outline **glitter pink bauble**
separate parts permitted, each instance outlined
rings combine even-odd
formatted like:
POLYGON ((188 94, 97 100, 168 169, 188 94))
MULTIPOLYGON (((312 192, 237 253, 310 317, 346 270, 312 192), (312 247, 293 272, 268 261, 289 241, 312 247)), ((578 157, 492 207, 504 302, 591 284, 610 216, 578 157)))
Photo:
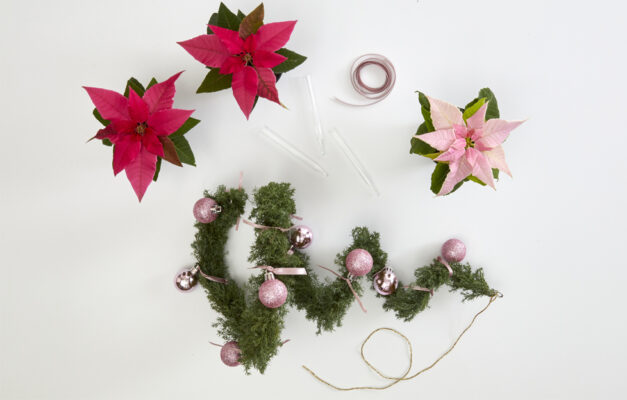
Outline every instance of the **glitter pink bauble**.
POLYGON ((463 260, 466 254, 466 246, 461 240, 457 239, 449 239, 443 244, 441 249, 442 255, 446 261, 450 263, 455 262, 459 262, 463 260))
POLYGON ((259 288, 258 296, 261 303, 265 306, 269 308, 277 308, 283 305, 287 298, 288 292, 287 288, 283 282, 277 279, 267 279, 259 288))
POLYGON ((347 255, 346 260, 346 267, 350 274, 354 276, 361 276, 365 275, 370 272, 373 266, 373 259, 371 255, 367 250, 361 249, 354 249, 347 255))
POLYGON ((194 216, 198 222, 203 223, 210 223, 214 221, 218 216, 218 212, 215 210, 220 208, 219 207, 214 199, 204 197, 198 200, 195 204, 193 208, 193 212, 194 216))
POLYGON ((240 365, 239 360, 241 351, 236 341, 231 341, 226 343, 222 347, 220 354, 221 359, 224 364, 228 366, 232 367, 240 365))

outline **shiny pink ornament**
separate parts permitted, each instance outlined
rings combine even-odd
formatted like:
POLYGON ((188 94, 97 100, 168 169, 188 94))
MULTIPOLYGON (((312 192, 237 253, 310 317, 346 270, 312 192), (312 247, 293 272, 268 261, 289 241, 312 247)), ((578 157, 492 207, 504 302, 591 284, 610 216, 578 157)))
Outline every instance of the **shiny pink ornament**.
POLYGON ((313 233, 310 228, 304 225, 299 225, 292 228, 289 233, 289 239, 293 249, 294 248, 300 250, 305 249, 310 246, 313 240, 313 233))
POLYGON ((194 206, 193 211, 194 216, 198 222, 203 223, 210 223, 217 219, 218 215, 221 211, 221 208, 214 199, 205 197, 200 199, 196 202, 194 206))
POLYGON ((220 354, 221 359, 224 364, 228 366, 233 367, 240 365, 239 359, 241 354, 241 351, 236 341, 231 341, 224 344, 221 349, 220 354))
POLYGON ((354 249, 347 255, 346 260, 346 267, 349 273, 354 276, 361 276, 365 275, 370 272, 373 266, 373 259, 371 255, 367 250, 361 249, 354 249))
POLYGON ((374 275, 373 282, 373 286, 376 292, 381 295, 385 296, 393 294, 396 290, 398 286, 398 280, 395 274, 391 268, 385 267, 374 275))
POLYGON ((449 239, 443 244, 441 249, 442 255, 446 261, 450 263, 459 262, 463 260, 466 254, 466 246, 461 240, 457 239, 449 239))
POLYGON ((287 299, 288 291, 286 285, 281 281, 273 277, 269 277, 259 288, 258 296, 261 303, 265 306, 269 308, 277 308, 283 305, 287 299))

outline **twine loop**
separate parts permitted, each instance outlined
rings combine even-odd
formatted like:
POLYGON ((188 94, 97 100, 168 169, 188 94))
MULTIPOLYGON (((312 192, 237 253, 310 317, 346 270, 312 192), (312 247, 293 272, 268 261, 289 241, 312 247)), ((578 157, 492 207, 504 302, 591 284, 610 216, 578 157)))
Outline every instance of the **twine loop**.
POLYGON ((392 380, 392 382, 382 386, 369 386, 339 387, 329 382, 320 377, 305 365, 301 366, 312 375, 316 379, 320 382, 334 389, 341 391, 364 390, 383 390, 395 385, 402 381, 410 380, 433 368, 437 364, 452 351, 464 335, 472 326, 478 317, 487 310, 490 305, 498 298, 503 297, 502 293, 497 291, 490 298, 486 306, 476 313, 468 325, 462 331, 450 347, 431 364, 412 375, 408 376, 411 370, 413 363, 413 351, 411 341, 404 335, 400 332, 392 328, 384 327, 378 328, 371 332, 362 343, 361 348, 361 357, 363 362, 372 370, 384 379, 392 380), (364 352, 365 345, 372 337, 376 333, 384 330, 389 331, 399 336, 406 341, 409 351, 409 364, 406 370, 401 376, 395 377, 388 376, 382 372, 366 359, 364 352))

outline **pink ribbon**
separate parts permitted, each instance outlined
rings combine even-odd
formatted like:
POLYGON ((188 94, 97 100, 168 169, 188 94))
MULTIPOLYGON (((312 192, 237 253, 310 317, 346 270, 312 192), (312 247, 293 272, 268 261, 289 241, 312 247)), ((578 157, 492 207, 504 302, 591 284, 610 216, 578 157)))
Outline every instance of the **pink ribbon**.
POLYGON ((447 269, 449 273, 449 277, 452 277, 453 273, 453 271, 451 267, 446 260, 439 256, 438 255, 437 260, 444 265, 447 269))
POLYGON ((277 268, 270 266, 261 265, 261 266, 250 267, 253 269, 263 269, 269 272, 273 273, 277 275, 307 275, 307 272, 305 268, 287 267, 277 268))
POLYGON ((224 278, 217 277, 208 275, 203 272, 200 268, 200 266, 198 266, 198 273, 208 280, 215 282, 224 284, 228 284, 228 280, 224 278))
POLYGON ((413 286, 406 285, 402 287, 406 288, 404 289, 409 289, 419 291, 429 292, 433 297, 434 293, 433 289, 426 288, 418 286, 417 285, 413 286))
POLYGON ((359 304, 364 313, 368 313, 358 295, 354 289, 351 282, 351 279, 341 276, 341 275, 334 271, 321 265, 318 265, 319 267, 324 269, 332 273, 342 280, 346 281, 352 293, 359 304))
POLYGON ((277 227, 267 226, 259 224, 257 224, 251 221, 244 219, 243 220, 244 223, 255 228, 264 230, 271 229, 276 229, 282 232, 287 232, 293 228, 295 226, 292 226, 288 228, 277 227))

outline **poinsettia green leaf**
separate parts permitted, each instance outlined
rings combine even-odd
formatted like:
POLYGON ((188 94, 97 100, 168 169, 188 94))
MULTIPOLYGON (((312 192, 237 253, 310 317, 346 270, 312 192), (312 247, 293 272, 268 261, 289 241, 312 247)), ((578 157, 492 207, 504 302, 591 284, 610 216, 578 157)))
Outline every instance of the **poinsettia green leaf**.
POLYGON ((162 158, 158 156, 156 164, 156 169, 152 180, 156 182, 158 178, 161 166, 162 160, 162 158))
POLYGON ((216 26, 218 26, 218 17, 219 19, 218 13, 213 13, 210 18, 208 22, 207 29, 207 34, 213 34, 213 32, 209 26, 211 25, 216 26))
POLYGON ((240 19, 246 18, 245 17, 246 15, 240 10, 238 8, 237 15, 240 19))
POLYGON ((485 104, 486 98, 482 97, 473 102, 472 105, 466 107, 463 111, 463 117, 464 121, 465 121, 473 115, 485 104))
MULTIPOLYGON (((417 138, 412 137, 411 142, 411 146, 410 153, 422 155, 432 154, 438 151, 425 142, 417 138)), ((420 135, 428 132, 428 128, 426 127, 426 123, 422 123, 419 127, 415 135, 420 135)))
POLYGON ((475 182, 483 186, 485 186, 487 185, 478 178, 472 175, 469 175, 467 179, 471 181, 475 182))
POLYGON ((287 59, 280 64, 276 66, 272 69, 275 74, 279 74, 284 73, 293 69, 297 67, 303 63, 306 59, 308 58, 285 48, 282 48, 275 52, 279 54, 287 58, 287 59))
POLYGON ((158 81, 153 77, 150 81, 146 88, 146 90, 150 89, 152 86, 158 83, 158 81))
POLYGON ((168 136, 171 138, 177 136, 181 136, 183 135, 196 126, 200 121, 200 120, 190 117, 185 122, 179 129, 170 135, 168 136))
MULTIPOLYGON (((448 164, 442 163, 437 163, 432 175, 431 180, 431 191, 435 194, 439 193, 446 178, 446 177, 450 170, 448 164)), ((459 182, 447 195, 452 193, 459 189, 468 178, 459 182)))
POLYGON ((426 124, 427 132, 435 131, 431 117, 430 112, 430 104, 427 97, 422 92, 418 92, 419 102, 421 106, 421 113, 423 117, 426 124))
POLYGON ((109 146, 109 147, 113 145, 113 143, 108 139, 103 139, 102 142, 103 145, 108 146, 109 146))
POLYGON ((419 102, 423 108, 427 111, 430 111, 430 104, 425 94, 419 91, 418 92, 419 98, 419 102))
POLYGON ((232 74, 219 74, 219 68, 210 68, 210 70, 201 84, 197 89, 197 93, 204 93, 215 92, 226 89, 231 87, 232 81, 232 74))
POLYGON ((111 122, 109 121, 104 119, 96 108, 94 108, 93 113, 94 117, 104 126, 106 126, 111 122))
POLYGON ((431 179, 431 190, 434 194, 438 194, 441 189, 446 177, 450 170, 448 164, 442 163, 436 163, 436 166, 432 174, 431 179))
POLYGON ((195 166, 195 159, 189 143, 184 136, 180 136, 170 137, 175 147, 179 160, 183 163, 190 165, 195 166))
POLYGON ((434 159, 441 155, 444 152, 435 152, 437 153, 423 154, 424 158, 425 157, 433 160, 434 159))
POLYGON ((498 103, 494 94, 489 88, 484 88, 479 91, 479 97, 485 98, 488 103, 485 119, 487 120, 500 117, 500 113, 498 107, 498 103))
POLYGON ((499 179, 499 172, 501 172, 497 169, 495 168, 492 168, 493 178, 497 180, 499 179))
POLYGON ((240 18, 229 9, 224 3, 220 3, 218 14, 218 17, 216 25, 220 27, 236 31, 238 31, 241 22, 241 18, 240 18))
POLYGON ((435 131, 431 117, 430 112, 423 107, 421 107, 421 113, 422 113, 427 130, 427 132, 430 132, 435 131))
POLYGON ((132 88, 141 98, 144 94, 146 89, 144 87, 136 78, 132 77, 127 81, 127 84, 124 92, 124 96, 128 98, 129 91, 129 87, 132 88))
POLYGON ((242 20, 239 16, 239 10, 237 18, 241 19, 241 22, 239 26, 239 36, 243 39, 245 39, 252 34, 256 33, 259 28, 263 25, 264 15, 264 7, 263 3, 262 3, 246 16, 242 20))

